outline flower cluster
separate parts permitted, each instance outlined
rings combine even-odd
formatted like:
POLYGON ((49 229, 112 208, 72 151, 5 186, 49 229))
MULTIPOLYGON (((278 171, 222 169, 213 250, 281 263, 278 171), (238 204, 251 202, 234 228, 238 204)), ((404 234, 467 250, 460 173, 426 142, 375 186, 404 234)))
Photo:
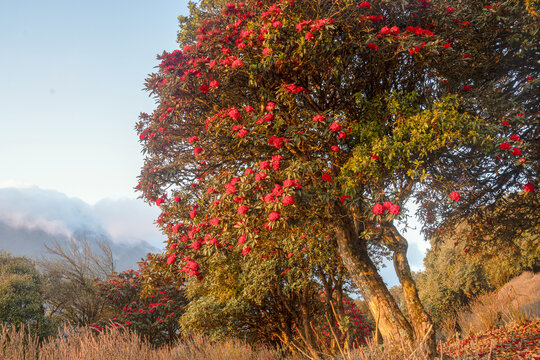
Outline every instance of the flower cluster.
POLYGON ((382 204, 375 204, 372 208, 372 213, 375 215, 381 215, 388 211, 388 213, 394 215, 398 215, 401 211, 401 210, 400 206, 389 201, 386 201, 382 204))

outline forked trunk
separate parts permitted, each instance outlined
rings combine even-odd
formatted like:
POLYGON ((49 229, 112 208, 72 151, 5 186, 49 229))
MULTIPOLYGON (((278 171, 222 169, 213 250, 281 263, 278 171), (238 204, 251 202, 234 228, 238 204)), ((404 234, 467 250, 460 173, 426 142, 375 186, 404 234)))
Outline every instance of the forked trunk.
POLYGON ((359 241, 357 234, 352 223, 347 221, 347 218, 343 218, 341 226, 336 227, 337 240, 340 256, 352 279, 361 292, 364 299, 367 303, 382 337, 387 344, 400 339, 407 341, 413 341, 413 332, 411 327, 407 320, 402 313, 387 288, 368 254, 367 247, 364 242, 359 241))
POLYGON ((400 234, 393 224, 389 226, 390 233, 385 239, 389 247, 393 252, 393 258, 395 270, 402 286, 404 296, 408 309, 410 322, 413 328, 416 341, 425 341, 426 347, 430 356, 436 356, 436 344, 435 331, 432 320, 425 310, 419 299, 417 288, 412 276, 406 255, 408 247, 408 243, 404 237, 400 234))

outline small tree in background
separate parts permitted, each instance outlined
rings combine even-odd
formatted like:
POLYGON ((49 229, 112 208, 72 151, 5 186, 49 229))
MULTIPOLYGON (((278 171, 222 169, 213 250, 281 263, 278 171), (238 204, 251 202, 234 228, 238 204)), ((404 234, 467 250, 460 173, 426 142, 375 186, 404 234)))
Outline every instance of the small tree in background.
POLYGON ((172 282, 158 286, 150 293, 144 293, 143 288, 143 281, 138 271, 128 270, 111 276, 106 280, 98 283, 100 295, 109 302, 112 314, 110 318, 91 326, 95 329, 101 331, 106 326, 124 326, 134 330, 152 344, 156 346, 173 343, 179 334, 179 318, 185 310, 186 301, 181 285, 176 285, 172 282))
POLYGON ((48 314, 61 322, 69 323, 73 325, 89 325, 107 316, 107 303, 99 294, 96 281, 105 279, 114 272, 114 262, 111 249, 104 243, 99 243, 99 250, 93 250, 86 241, 72 240, 67 248, 57 244, 47 248, 50 256, 39 261, 39 268, 44 278, 44 293, 48 314))
POLYGON ((27 258, 23 257, 15 257, 4 252, 0 252, 0 324, 17 327, 25 326, 35 335, 42 337, 54 334, 55 330, 55 324, 51 319, 45 316, 44 298, 42 291, 42 279, 36 269, 34 262, 27 258))

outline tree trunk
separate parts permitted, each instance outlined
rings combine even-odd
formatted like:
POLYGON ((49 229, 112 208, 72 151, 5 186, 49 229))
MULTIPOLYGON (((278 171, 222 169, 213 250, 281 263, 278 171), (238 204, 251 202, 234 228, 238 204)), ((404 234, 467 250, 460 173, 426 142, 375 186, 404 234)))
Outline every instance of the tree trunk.
POLYGON ((304 335, 302 337, 303 341, 305 342, 306 348, 309 352, 312 358, 316 360, 320 360, 320 357, 314 347, 313 343, 313 339, 310 318, 310 313, 308 301, 308 289, 304 289, 301 295, 300 303, 301 317, 302 323, 298 325, 301 327, 298 331, 302 331, 304 335))
POLYGON ((399 339, 403 339, 406 341, 413 341, 413 332, 411 326, 400 310, 377 271, 376 267, 369 257, 366 244, 359 239, 358 234, 351 219, 345 215, 340 219, 341 223, 336 228, 336 235, 338 246, 340 256, 352 279, 361 292, 364 299, 367 303, 385 343, 388 344, 399 339))
POLYGON ((395 270, 400 281, 409 314, 410 322, 414 330, 415 340, 420 341, 425 338, 426 345, 429 355, 433 357, 437 354, 436 345, 435 331, 432 320, 425 310, 419 299, 417 288, 412 276, 406 255, 408 247, 408 242, 399 232, 393 224, 388 227, 390 233, 385 240, 388 244, 389 248, 393 251, 393 258, 395 270))

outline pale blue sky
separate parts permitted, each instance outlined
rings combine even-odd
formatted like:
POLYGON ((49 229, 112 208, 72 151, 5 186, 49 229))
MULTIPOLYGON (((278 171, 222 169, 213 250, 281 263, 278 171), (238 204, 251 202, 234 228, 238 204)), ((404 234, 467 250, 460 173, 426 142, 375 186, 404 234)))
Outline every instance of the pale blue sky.
POLYGON ((145 77, 157 63, 155 56, 165 50, 170 51, 176 48, 177 16, 187 12, 187 0, 95 0, 91 1, 65 0, 0 0, 0 184, 7 185, 25 183, 58 190, 92 204, 103 198, 135 197, 133 190, 142 160, 134 126, 141 111, 152 112, 153 102, 142 89, 145 77))

